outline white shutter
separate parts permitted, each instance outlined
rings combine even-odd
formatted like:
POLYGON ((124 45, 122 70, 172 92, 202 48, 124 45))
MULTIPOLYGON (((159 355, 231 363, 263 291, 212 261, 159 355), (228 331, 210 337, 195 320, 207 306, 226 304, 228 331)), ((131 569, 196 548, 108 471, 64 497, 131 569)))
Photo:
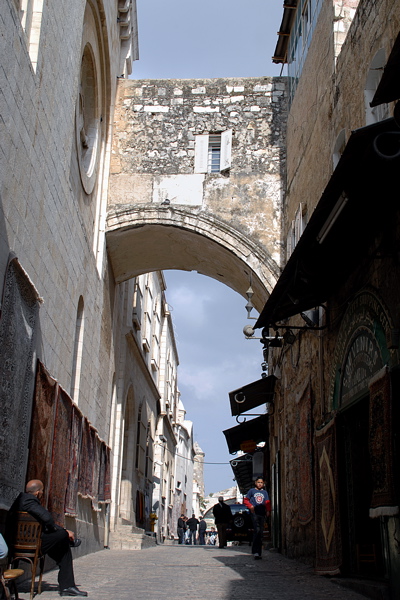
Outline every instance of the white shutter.
POLYGON ((295 225, 293 220, 290 228, 287 239, 286 255, 286 259, 289 260, 294 248, 294 231, 295 225))
POLYGON ((297 244, 303 232, 304 229, 303 222, 302 205, 300 202, 295 218, 295 230, 294 234, 295 240, 295 245, 297 244))
POLYGON ((202 135, 195 135, 195 160, 194 173, 207 173, 208 159, 208 151, 209 137, 207 133, 202 135))
POLYGON ((221 133, 221 152, 220 167, 220 171, 221 171, 231 168, 231 159, 232 137, 232 131, 231 129, 221 133))

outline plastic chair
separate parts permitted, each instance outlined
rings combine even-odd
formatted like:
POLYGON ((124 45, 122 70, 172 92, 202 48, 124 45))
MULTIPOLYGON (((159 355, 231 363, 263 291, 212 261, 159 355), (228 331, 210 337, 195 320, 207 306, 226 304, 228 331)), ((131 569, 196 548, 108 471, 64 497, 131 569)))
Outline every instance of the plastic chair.
POLYGON ((29 513, 19 511, 17 516, 10 546, 9 561, 10 567, 22 560, 28 562, 31 568, 31 579, 30 600, 34 598, 34 591, 36 574, 38 563, 39 565, 39 575, 38 594, 41 594, 41 587, 45 556, 41 554, 41 533, 42 529, 41 524, 32 517, 29 513))

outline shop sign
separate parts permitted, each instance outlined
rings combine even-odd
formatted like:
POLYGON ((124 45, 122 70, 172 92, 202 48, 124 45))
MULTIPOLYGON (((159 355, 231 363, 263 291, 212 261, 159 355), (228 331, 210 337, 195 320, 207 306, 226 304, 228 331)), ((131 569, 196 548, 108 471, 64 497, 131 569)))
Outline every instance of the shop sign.
POLYGON ((252 452, 256 449, 257 445, 254 440, 248 440, 241 443, 240 446, 241 451, 248 453, 252 452))

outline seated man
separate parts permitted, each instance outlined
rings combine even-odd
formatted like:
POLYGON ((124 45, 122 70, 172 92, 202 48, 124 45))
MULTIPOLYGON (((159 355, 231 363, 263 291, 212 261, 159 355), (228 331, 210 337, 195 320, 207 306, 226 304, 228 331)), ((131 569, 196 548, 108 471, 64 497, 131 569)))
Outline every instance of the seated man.
POLYGON ((15 514, 19 511, 27 512, 42 524, 42 541, 41 548, 43 553, 48 555, 56 562, 59 567, 58 581, 61 596, 87 596, 87 592, 82 591, 77 588, 75 583, 72 560, 71 546, 79 545, 78 540, 75 541, 73 532, 56 525, 49 511, 40 505, 40 500, 43 495, 43 483, 38 480, 31 480, 26 484, 25 492, 21 492, 14 502, 10 509, 7 519, 7 531, 11 534, 17 515, 15 514))

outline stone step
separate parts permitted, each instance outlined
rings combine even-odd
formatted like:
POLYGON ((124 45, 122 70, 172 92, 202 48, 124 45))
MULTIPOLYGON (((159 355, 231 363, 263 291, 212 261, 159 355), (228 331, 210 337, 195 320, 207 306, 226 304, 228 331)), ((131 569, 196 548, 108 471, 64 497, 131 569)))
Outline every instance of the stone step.
POLYGON ((110 547, 114 549, 127 550, 140 550, 146 548, 153 547, 156 543, 156 538, 151 533, 147 534, 144 529, 139 528, 130 524, 119 524, 114 531, 110 533, 110 547))

